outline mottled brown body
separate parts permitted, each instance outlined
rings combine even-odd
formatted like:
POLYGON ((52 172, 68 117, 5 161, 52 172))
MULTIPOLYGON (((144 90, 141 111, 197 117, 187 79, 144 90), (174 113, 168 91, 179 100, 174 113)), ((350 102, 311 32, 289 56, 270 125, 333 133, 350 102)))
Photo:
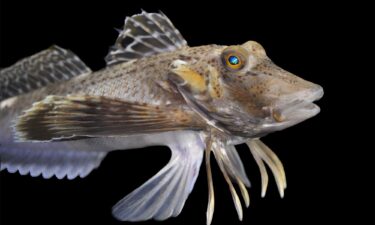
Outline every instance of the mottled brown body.
MULTIPOLYGON (((157 55, 142 58, 110 66, 90 74, 84 74, 73 78, 73 79, 49 85, 26 94, 17 96, 12 105, 12 113, 15 113, 15 118, 22 111, 30 107, 32 103, 39 101, 49 95, 56 95, 60 96, 69 95, 90 95, 116 98, 141 103, 148 103, 156 105, 166 105, 170 104, 178 106, 182 106, 186 104, 182 97, 176 94, 169 86, 167 77, 170 72, 170 65, 175 60, 184 60, 194 67, 198 73, 203 74, 207 77, 208 75, 204 65, 207 65, 206 59, 208 58, 212 50, 219 50, 225 47, 221 46, 209 45, 200 47, 188 48, 184 48, 174 52, 168 52, 157 55)), ((212 65, 216 64, 216 61, 210 60, 208 63, 212 65)))
POLYGON ((106 58, 107 66, 102 70, 93 72, 72 52, 55 46, 20 61, 8 68, 0 70, 0 120, 0 169, 49 178, 54 175, 60 179, 67 176, 70 180, 78 176, 84 177, 96 167, 108 152, 117 149, 139 148, 155 145, 167 145, 172 151, 170 162, 151 179, 117 203, 113 209, 114 217, 124 221, 140 221, 150 219, 162 220, 179 214, 195 182, 205 152, 209 194, 207 213, 207 225, 211 223, 214 206, 214 193, 209 154, 213 152, 230 190, 240 221, 243 215, 241 203, 232 182, 237 182, 247 208, 250 202, 246 187, 251 186, 235 148, 235 144, 246 143, 260 169, 262 180, 262 197, 265 193, 268 182, 266 164, 273 173, 281 198, 286 187, 286 179, 284 169, 279 159, 259 138, 272 132, 287 128, 316 115, 320 109, 313 102, 323 96, 323 90, 320 86, 305 80, 275 65, 268 57, 262 46, 256 42, 249 41, 240 45, 225 46, 211 45, 190 47, 164 14, 143 12, 126 19, 124 28, 106 58))

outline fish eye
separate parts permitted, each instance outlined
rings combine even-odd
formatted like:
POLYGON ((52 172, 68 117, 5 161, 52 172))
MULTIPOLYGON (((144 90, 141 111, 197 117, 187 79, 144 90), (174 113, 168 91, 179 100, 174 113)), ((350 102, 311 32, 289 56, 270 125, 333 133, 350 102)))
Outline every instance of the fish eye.
POLYGON ((244 54, 242 54, 239 50, 241 49, 236 49, 229 47, 227 48, 229 49, 224 50, 222 54, 222 60, 224 65, 227 69, 237 71, 243 68, 245 64, 245 59, 244 54))
POLYGON ((243 63, 240 56, 235 54, 236 53, 230 53, 232 54, 228 54, 225 59, 225 63, 228 68, 232 70, 238 70, 242 68, 243 67, 243 63))
POLYGON ((240 64, 240 60, 237 56, 231 55, 228 57, 228 60, 229 64, 233 66, 238 65, 240 64))

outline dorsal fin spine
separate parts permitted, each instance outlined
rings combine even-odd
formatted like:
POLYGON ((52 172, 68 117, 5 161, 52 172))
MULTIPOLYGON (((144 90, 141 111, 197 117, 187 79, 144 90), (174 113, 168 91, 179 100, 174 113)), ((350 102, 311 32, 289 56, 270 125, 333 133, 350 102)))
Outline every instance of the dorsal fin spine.
POLYGON ((115 45, 110 48, 108 54, 105 58, 107 65, 123 62, 126 62, 135 59, 149 56, 161 53, 174 51, 182 48, 188 45, 180 33, 173 25, 169 19, 164 14, 158 13, 147 13, 143 11, 141 12, 143 13, 134 15, 125 19, 125 23, 123 29, 116 40, 115 45))
MULTIPOLYGON (((161 30, 165 33, 172 42, 175 46, 176 45, 176 41, 170 38, 170 34, 164 30, 160 24, 152 18, 146 13, 142 13, 142 15, 143 15, 151 21, 161 30)), ((170 43, 168 43, 164 42, 161 38, 160 40, 159 37, 152 33, 151 34, 152 36, 156 38, 160 41, 167 46, 170 47, 170 43)))
POLYGON ((154 49, 159 52, 161 52, 163 51, 147 43, 143 42, 138 37, 133 35, 130 33, 126 35, 130 36, 129 37, 133 38, 133 39, 138 41, 138 43, 140 43, 152 49, 154 49))
MULTIPOLYGON (((149 28, 144 27, 144 25, 140 23, 131 17, 126 18, 131 21, 135 24, 140 27, 151 36, 153 37, 162 44, 166 45, 167 46, 170 44, 165 42, 161 39, 158 39, 160 38, 148 29, 149 28)), ((163 52, 160 49, 154 46, 152 46, 152 48, 159 52, 163 52)), ((137 39, 140 43, 144 43, 144 42, 137 37, 137 39)), ((135 39, 135 36, 130 36, 128 32, 127 36, 128 35, 134 39, 135 39)), ((140 15, 142 15, 141 13, 140 15)))
POLYGON ((174 28, 174 32, 178 35, 181 40, 183 40, 183 43, 181 44, 173 37, 172 36, 168 31, 167 33, 159 23, 157 20, 152 20, 154 19, 150 18, 149 14, 148 14, 144 12, 146 17, 153 21, 159 28, 159 29, 163 30, 168 37, 168 38, 174 42, 174 44, 180 48, 181 48, 187 44, 186 40, 182 37, 181 33, 176 29, 175 29, 173 25, 166 15, 164 13, 160 12, 159 14, 160 14, 166 18, 168 19, 166 20, 170 26, 170 27, 174 28))

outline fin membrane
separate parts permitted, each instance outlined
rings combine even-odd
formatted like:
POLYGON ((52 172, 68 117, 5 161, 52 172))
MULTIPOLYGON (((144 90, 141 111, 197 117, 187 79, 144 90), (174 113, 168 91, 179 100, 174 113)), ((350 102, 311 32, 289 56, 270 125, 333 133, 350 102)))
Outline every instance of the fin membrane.
POLYGON ((175 217, 179 215, 194 185, 198 175, 203 156, 203 145, 199 145, 196 140, 188 138, 190 137, 185 135, 183 143, 171 146, 172 155, 169 163, 152 178, 117 203, 113 208, 113 214, 118 220, 125 221, 142 221, 150 219, 160 220, 164 220, 170 217, 175 217))
POLYGON ((0 101, 7 98, 29 92, 55 82, 62 80, 67 80, 80 74, 91 73, 91 71, 75 54, 68 50, 66 50, 57 46, 53 46, 48 49, 26 58, 7 68, 0 70, 0 101))
POLYGON ((163 13, 150 13, 142 12, 141 14, 137 14, 126 18, 124 27, 116 41, 114 46, 111 47, 109 52, 105 59, 108 65, 115 64, 115 63, 124 62, 134 59, 153 55, 164 52, 170 52, 188 45, 187 43, 178 30, 173 25, 169 19, 163 13))
POLYGON ((15 135, 17 140, 22 141, 38 141, 57 140, 73 138, 86 137, 120 136, 125 135, 169 131, 187 129, 200 129, 199 119, 195 118, 194 114, 185 109, 174 106, 156 106, 97 96, 69 96, 65 97, 57 96, 47 96, 44 100, 34 103, 32 107, 19 117, 15 125, 15 135))
POLYGON ((0 170, 7 169, 10 173, 14 173, 18 171, 21 175, 29 174, 34 177, 42 175, 46 179, 55 176, 59 179, 66 177, 69 179, 73 179, 77 177, 86 177, 93 169, 97 168, 106 154, 105 152, 71 150, 62 145, 56 145, 62 143, 14 143, 10 146, 0 146, 0 170))
POLYGON ((237 178, 243 183, 244 183, 246 187, 250 187, 250 181, 248 178, 246 173, 241 159, 238 154, 237 150, 234 145, 226 145, 226 147, 221 149, 220 148, 221 152, 220 153, 223 160, 224 165, 227 169, 229 172, 229 174, 233 180, 233 181, 237 182, 237 178))
MULTIPOLYGON (((235 207, 240 221, 242 221, 243 216, 243 212, 241 203, 237 193, 232 182, 232 181, 237 182, 241 191, 246 207, 248 207, 250 203, 250 199, 247 191, 246 186, 251 186, 249 181, 244 170, 242 162, 238 155, 234 146, 232 145, 226 145, 221 141, 215 141, 212 145, 212 150, 220 169, 221 170, 230 190, 235 207), (234 163, 240 163, 237 165, 234 163)), ((211 218, 207 221, 210 222, 211 218)))

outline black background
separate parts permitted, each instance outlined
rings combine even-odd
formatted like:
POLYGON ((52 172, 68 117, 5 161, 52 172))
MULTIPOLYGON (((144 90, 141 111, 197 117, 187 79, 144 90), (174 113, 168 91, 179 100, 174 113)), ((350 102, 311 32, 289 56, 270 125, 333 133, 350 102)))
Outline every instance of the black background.
MULTIPOLYGON (((151 4, 136 0, 89 2, 69 1, 8 1, 0 0, 0 36, 1 58, 0 67, 6 67, 20 59, 55 44, 72 50, 94 70, 104 67, 104 57, 118 35, 114 28, 121 28, 125 17, 144 10, 151 12, 162 10, 181 32, 191 46, 210 44, 240 44, 249 40, 256 40, 264 46, 270 58, 283 68, 324 87, 326 95, 319 102, 321 114, 297 126, 270 135, 263 139, 278 155, 284 163, 288 181, 288 186, 284 200, 279 197, 272 178, 266 197, 261 200, 259 171, 245 146, 240 146, 239 150, 252 184, 250 191, 251 205, 249 209, 245 209, 243 222, 239 222, 226 184, 217 166, 213 165, 216 196, 216 203, 213 224, 318 224, 347 222, 358 224, 374 224, 374 69, 374 5, 356 5, 352 3, 320 1, 277 2, 227 0, 211 2, 173 1, 151 4)), ((168 161, 169 152, 164 146, 137 150, 113 152, 103 161, 99 169, 92 172, 87 178, 70 181, 53 178, 48 180, 0 172, 0 210, 1 224, 92 224, 130 224, 116 221, 111 215, 111 207, 119 200, 154 174, 168 161)), ((163 222, 148 221, 137 224, 205 224, 207 193, 205 169, 203 165, 196 184, 180 216, 163 222)))

